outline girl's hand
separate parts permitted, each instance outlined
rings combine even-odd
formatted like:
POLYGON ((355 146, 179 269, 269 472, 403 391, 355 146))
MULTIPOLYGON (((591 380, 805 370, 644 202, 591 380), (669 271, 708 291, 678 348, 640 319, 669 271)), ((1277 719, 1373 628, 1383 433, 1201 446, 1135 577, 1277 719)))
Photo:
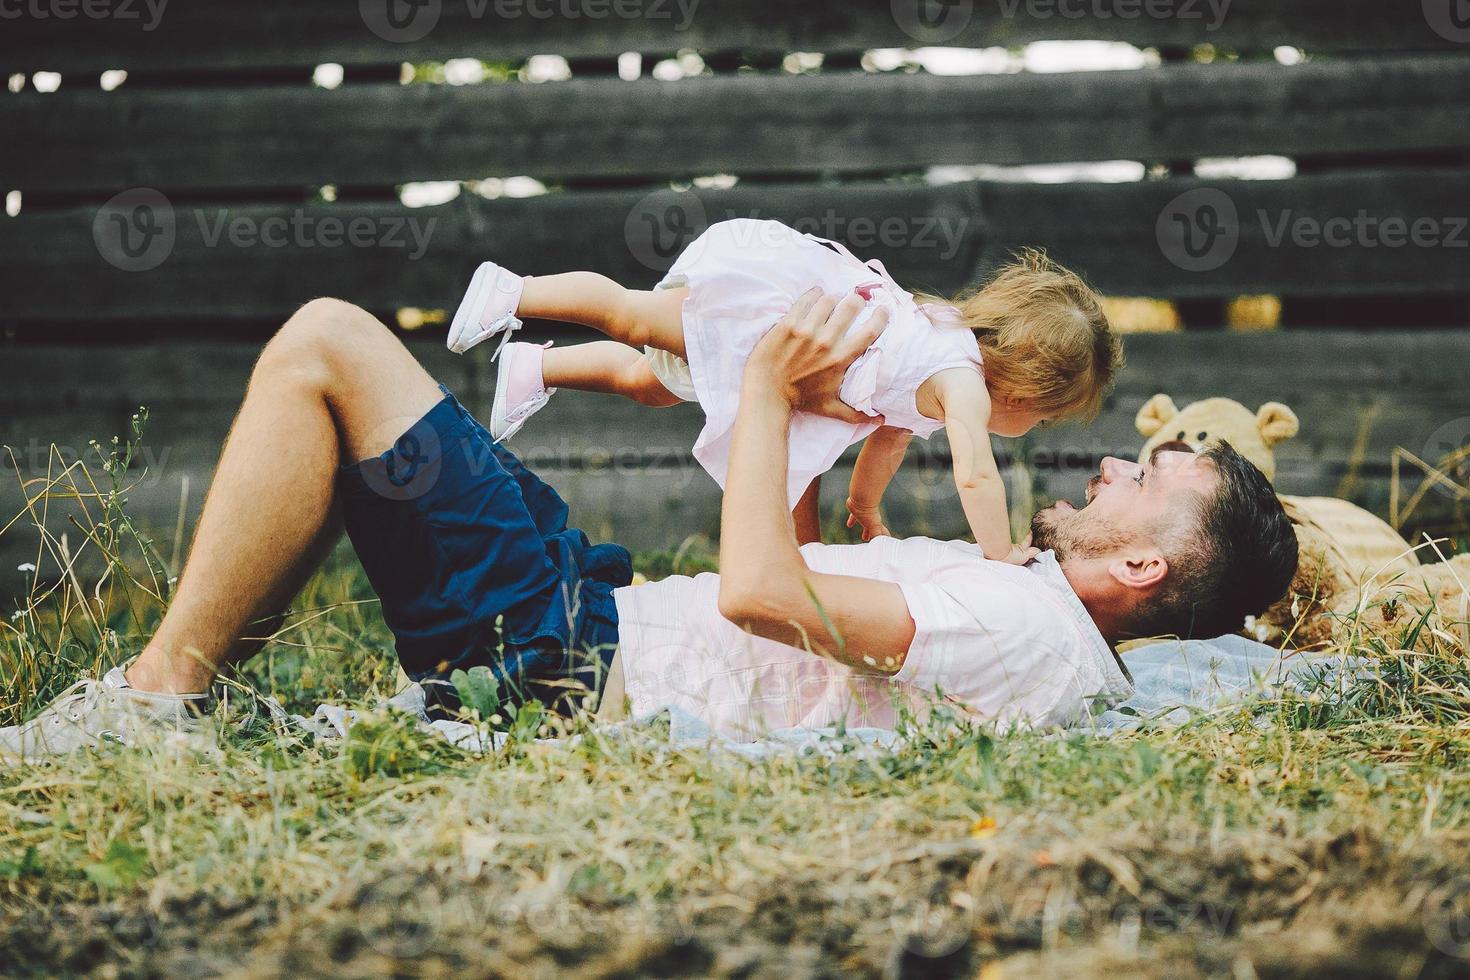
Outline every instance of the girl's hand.
POLYGON ((1021 544, 1012 546, 1008 554, 1000 560, 1006 563, 1018 565, 1025 565, 1035 558, 1040 554, 1040 549, 1031 546, 1031 538, 1029 534, 1021 544))
POLYGON ((845 524, 849 528, 861 525, 862 540, 866 542, 878 536, 892 536, 884 523, 877 505, 867 506, 859 504, 850 496, 845 503, 850 514, 845 524))

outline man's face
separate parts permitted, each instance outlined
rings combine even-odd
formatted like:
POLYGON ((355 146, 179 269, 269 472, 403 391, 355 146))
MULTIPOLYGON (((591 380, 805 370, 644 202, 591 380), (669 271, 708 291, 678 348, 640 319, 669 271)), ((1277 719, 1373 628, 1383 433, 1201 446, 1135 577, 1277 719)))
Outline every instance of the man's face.
POLYGON ((1032 524, 1033 544, 1044 550, 1055 549, 1058 559, 1104 557, 1133 545, 1158 544, 1159 533, 1196 503, 1192 496, 1209 494, 1218 480, 1211 462, 1190 452, 1159 450, 1144 464, 1108 457, 1102 460, 1099 474, 1088 483, 1085 507, 1079 508, 1064 500, 1035 514, 1032 524))

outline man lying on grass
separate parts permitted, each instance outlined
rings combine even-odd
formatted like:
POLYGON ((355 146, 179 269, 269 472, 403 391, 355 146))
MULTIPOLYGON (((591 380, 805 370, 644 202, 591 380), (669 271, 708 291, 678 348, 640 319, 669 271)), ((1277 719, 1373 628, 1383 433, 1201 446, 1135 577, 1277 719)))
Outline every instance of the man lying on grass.
POLYGON ((629 554, 617 545, 593 545, 568 523, 563 500, 492 438, 381 323, 348 303, 321 298, 304 306, 265 347, 223 452, 178 590, 157 632, 133 663, 79 684, 30 722, 0 734, 0 754, 30 758, 122 736, 137 724, 188 725, 209 710, 216 672, 255 653, 262 628, 289 603, 344 526, 381 602, 402 666, 441 712, 456 707, 450 672, 485 664, 509 691, 574 711, 580 690, 600 697, 606 717, 627 706, 636 715, 678 705, 730 736, 755 737, 770 727, 848 725, 892 727, 904 705, 920 710, 939 696, 997 724, 1065 724, 1085 715, 1088 702, 1126 697, 1131 687, 1109 644, 1140 635, 1210 636, 1229 632, 1284 593, 1297 561, 1295 536, 1263 474, 1228 446, 1203 454, 1161 452, 1145 465, 1105 458, 1081 509, 1063 502, 1034 516, 1032 542, 1041 552, 1025 566, 986 560, 974 544, 919 538, 798 547, 786 498, 787 435, 795 411, 854 418, 837 396, 844 371, 884 328, 880 315, 855 328, 861 297, 838 300, 812 291, 757 346, 746 368, 722 512, 720 573, 632 586, 629 554))

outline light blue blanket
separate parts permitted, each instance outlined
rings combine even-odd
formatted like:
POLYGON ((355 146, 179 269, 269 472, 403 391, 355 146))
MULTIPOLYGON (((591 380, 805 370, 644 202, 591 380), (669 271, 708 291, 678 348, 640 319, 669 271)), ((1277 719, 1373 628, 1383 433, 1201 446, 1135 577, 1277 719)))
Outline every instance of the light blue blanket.
MULTIPOLYGON (((1146 720, 1165 725, 1181 724, 1200 712, 1239 702, 1270 691, 1293 686, 1322 672, 1324 664, 1238 636, 1228 636, 1206 641, 1162 641, 1132 650, 1122 657, 1135 683, 1135 694, 1109 709, 1101 711, 1077 727, 1103 735, 1136 727, 1146 720)), ((712 744, 749 757, 762 758, 773 754, 808 751, 831 755, 851 751, 856 744, 878 750, 891 749, 900 739, 893 731, 874 728, 849 728, 841 739, 834 729, 779 729, 755 743, 740 743, 714 735, 700 719, 683 711, 667 711, 671 741, 677 745, 712 744)))
MULTIPOLYGON (((1322 674, 1322 659, 1311 660, 1238 636, 1228 636, 1206 641, 1162 641, 1132 650, 1123 658, 1136 686, 1133 696, 1081 723, 1080 728, 1102 735, 1135 727, 1147 721, 1169 725, 1183 723, 1195 714, 1239 702, 1275 689, 1297 686, 1305 678, 1322 674)), ((901 740, 894 731, 876 728, 849 728, 843 734, 832 728, 790 728, 770 731, 760 742, 743 743, 715 734, 700 718, 680 709, 668 709, 634 722, 607 726, 607 734, 637 737, 667 723, 669 744, 676 748, 709 746, 753 758, 813 752, 831 756, 856 750, 888 751, 901 740)), ((355 711, 324 703, 310 719, 295 715, 295 722, 323 736, 343 735, 355 718, 355 711)), ((485 741, 481 731, 469 725, 438 720, 431 726, 452 743, 474 750, 497 748, 505 741, 501 732, 485 741)), ((423 717, 423 691, 414 684, 388 702, 394 707, 423 717)))
POLYGON ((1285 652, 1240 636, 1227 636, 1207 641, 1162 641, 1132 650, 1122 658, 1134 680, 1136 693, 1110 710, 1102 711, 1093 718, 1090 726, 1102 732, 1137 727, 1145 718, 1174 725, 1187 721, 1193 713, 1235 703, 1275 689, 1294 687, 1329 670, 1334 672, 1342 665, 1341 659, 1313 658, 1292 651, 1285 652))

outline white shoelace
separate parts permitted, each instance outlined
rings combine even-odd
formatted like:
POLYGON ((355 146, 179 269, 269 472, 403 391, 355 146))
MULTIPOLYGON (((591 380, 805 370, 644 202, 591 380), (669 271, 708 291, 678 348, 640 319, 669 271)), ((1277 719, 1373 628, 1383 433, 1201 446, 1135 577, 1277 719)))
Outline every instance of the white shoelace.
POLYGON ((499 342, 491 358, 492 363, 496 362, 516 331, 522 330, 523 322, 513 314, 507 314, 502 322, 503 326, 498 325, 490 331, 500 330, 500 336, 499 342))
POLYGON ((81 722, 81 708, 94 705, 103 686, 99 680, 85 679, 75 683, 60 694, 52 703, 47 711, 53 723, 60 723, 63 715, 74 723, 81 722))

